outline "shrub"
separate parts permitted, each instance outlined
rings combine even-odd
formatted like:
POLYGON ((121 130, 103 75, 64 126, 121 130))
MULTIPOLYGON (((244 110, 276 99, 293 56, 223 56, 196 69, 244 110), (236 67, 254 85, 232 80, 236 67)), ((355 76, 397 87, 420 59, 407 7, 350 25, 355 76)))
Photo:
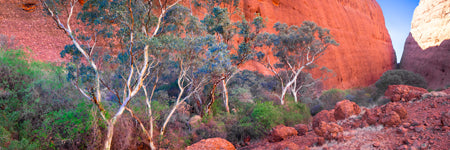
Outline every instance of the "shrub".
POLYGON ((374 98, 373 97, 376 93, 376 88, 373 86, 368 86, 370 87, 360 88, 349 89, 344 93, 349 93, 344 98, 354 102, 360 106, 371 107, 369 106, 376 105, 376 102, 374 98))
POLYGON ((255 128, 265 130, 263 131, 267 131, 269 130, 277 125, 282 124, 283 122, 282 114, 278 108, 274 106, 272 102, 265 102, 261 103, 257 103, 250 117, 254 118, 255 122, 255 128))
POLYGON ((345 99, 345 95, 346 95, 344 91, 339 89, 329 89, 331 90, 324 91, 320 97, 319 100, 323 109, 330 110, 334 108, 336 103, 344 99, 345 99))
POLYGON ((279 108, 280 112, 281 110, 283 121, 284 119, 284 125, 289 126, 293 126, 302 122, 310 118, 309 108, 303 103, 295 103, 292 96, 288 95, 290 96, 286 96, 286 105, 282 106, 281 105, 278 107, 285 107, 283 108, 279 108))
POLYGON ((427 84, 424 78, 418 74, 405 70, 397 69, 395 70, 390 70, 385 72, 375 84, 376 88, 377 88, 377 92, 374 98, 379 98, 377 97, 382 96, 387 89, 389 85, 407 85, 424 88, 426 89, 427 88, 427 84))

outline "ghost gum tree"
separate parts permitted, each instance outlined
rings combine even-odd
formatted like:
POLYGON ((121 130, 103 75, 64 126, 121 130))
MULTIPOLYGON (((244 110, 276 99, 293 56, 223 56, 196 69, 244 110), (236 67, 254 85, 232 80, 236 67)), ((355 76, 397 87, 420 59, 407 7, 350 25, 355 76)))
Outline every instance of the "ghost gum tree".
MULTIPOLYGON (((284 104, 284 99, 289 89, 296 102, 298 102, 297 93, 304 86, 305 82, 299 83, 299 77, 304 70, 310 67, 314 67, 315 63, 325 52, 330 45, 339 45, 330 34, 328 29, 319 26, 313 22, 306 21, 299 27, 294 25, 290 26, 282 23, 276 23, 274 27, 277 33, 273 34, 265 33, 258 36, 257 46, 271 48, 279 62, 272 62, 268 57, 261 53, 258 56, 259 61, 265 65, 278 79, 281 84, 281 93, 279 97, 281 104, 284 104)), ((324 67, 322 70, 326 70, 324 67)))
POLYGON ((246 62, 255 58, 256 51, 253 42, 256 38, 256 37, 265 26, 262 18, 258 13, 252 22, 248 22, 244 17, 238 8, 239 0, 207 0, 207 3, 198 3, 198 1, 193 1, 196 6, 206 8, 207 14, 202 21, 206 27, 207 33, 217 38, 217 41, 226 44, 226 49, 215 51, 215 56, 218 56, 218 59, 224 58, 224 60, 215 60, 216 64, 212 64, 216 67, 211 69, 210 80, 212 87, 209 94, 209 102, 206 107, 206 115, 211 111, 211 107, 215 100, 215 92, 217 87, 221 84, 224 103, 227 113, 230 112, 228 92, 227 84, 234 75, 239 71, 239 67, 246 62), (244 19, 233 22, 231 19, 233 15, 240 16, 244 19))
MULTIPOLYGON (((112 140, 114 133, 114 125, 126 110, 136 119, 149 141, 149 144, 152 149, 157 149, 153 143, 153 124, 152 112, 150 102, 152 98, 155 87, 153 87, 149 98, 146 86, 155 74, 157 69, 168 56, 168 44, 163 42, 168 37, 161 32, 164 18, 169 10, 182 0, 160 2, 127 0, 118 1, 102 0, 90 0, 85 3, 82 12, 78 16, 88 27, 89 32, 77 32, 83 29, 72 29, 73 20, 75 20, 74 8, 77 6, 77 0, 40 0, 46 12, 55 22, 57 27, 62 30, 69 37, 72 44, 65 47, 61 54, 63 57, 69 55, 71 60, 67 65, 68 77, 81 94, 96 105, 102 118, 106 122, 107 128, 104 149, 110 149, 112 140), (148 130, 139 118, 135 116, 133 111, 128 105, 138 93, 143 91, 148 109, 148 118, 150 126, 148 130), (116 72, 120 81, 115 83, 108 83, 106 79, 106 71, 102 70, 106 67, 98 67, 104 60, 107 63, 117 63, 118 65, 116 72), (103 56, 98 53, 100 49, 96 45, 99 38, 104 38, 107 43, 112 45, 118 42, 123 46, 115 47, 111 46, 112 51, 120 51, 117 56, 107 55, 103 56), (103 100, 103 89, 107 89, 109 92, 114 93, 119 107, 116 108, 103 100)), ((158 79, 157 74, 154 83, 155 86, 158 79)), ((185 73, 181 71, 180 76, 185 73)))
MULTIPOLYGON (((291 30, 283 29, 281 25, 277 30, 280 34, 259 34, 264 26, 262 17, 256 17, 251 23, 244 19, 236 22, 230 21, 231 16, 228 10, 237 9, 238 0, 207 0, 208 14, 202 20, 193 15, 192 10, 177 4, 182 0, 88 0, 82 7, 82 11, 78 15, 74 14, 75 7, 80 7, 76 0, 40 0, 46 13, 54 20, 56 26, 66 34, 71 42, 61 53, 61 57, 69 57, 71 61, 66 64, 68 78, 82 95, 96 106, 107 127, 104 148, 110 150, 115 125, 124 112, 128 112, 136 121, 149 142, 151 149, 156 149, 153 137, 154 128, 159 128, 161 137, 164 135, 166 128, 177 109, 183 102, 188 100, 195 94, 200 93, 201 88, 210 83, 214 87, 222 83, 224 95, 224 103, 229 113, 227 83, 238 70, 239 66, 249 60, 264 57, 254 51, 263 43, 267 46, 279 51, 281 57, 281 50, 287 51, 284 47, 291 47, 289 53, 298 54, 307 49, 305 64, 297 69, 292 77, 288 78, 289 82, 282 86, 288 88, 296 82, 291 80, 297 77, 302 68, 313 63, 326 48, 330 44, 334 43, 327 31, 315 26, 309 26, 311 31, 307 32, 307 27, 301 27, 297 32, 298 36, 290 37, 294 41, 280 44, 279 40, 285 38, 291 30), (168 66, 176 67, 178 94, 160 127, 154 121, 151 102, 160 77, 160 72, 168 66), (133 101, 138 101, 137 95, 143 96, 148 110, 148 118, 138 118, 129 104, 133 101), (75 29, 72 25, 78 22, 75 18, 82 21, 83 27, 75 29), (108 100, 104 100, 108 93, 114 94, 108 100), (237 43, 233 39, 240 39, 237 43), (308 34, 314 35, 308 38, 308 34)), ((215 88, 210 93, 212 97, 207 107, 207 114, 214 102, 215 88)), ((289 61, 280 60, 286 64, 294 64, 289 56, 289 61)), ((269 67, 275 72, 277 71, 269 61, 269 67)), ((189 3, 197 6, 196 0, 189 3)))

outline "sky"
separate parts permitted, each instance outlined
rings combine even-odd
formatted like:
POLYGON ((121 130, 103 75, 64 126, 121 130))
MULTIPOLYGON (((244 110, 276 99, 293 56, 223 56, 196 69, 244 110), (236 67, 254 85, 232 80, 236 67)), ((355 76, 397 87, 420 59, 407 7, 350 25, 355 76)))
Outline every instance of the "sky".
POLYGON ((405 41, 409 33, 411 26, 411 22, 415 8, 419 5, 419 0, 377 0, 382 9, 385 20, 386 26, 390 35, 394 49, 396 53, 397 57, 397 62, 401 62, 400 61, 403 51, 405 41))

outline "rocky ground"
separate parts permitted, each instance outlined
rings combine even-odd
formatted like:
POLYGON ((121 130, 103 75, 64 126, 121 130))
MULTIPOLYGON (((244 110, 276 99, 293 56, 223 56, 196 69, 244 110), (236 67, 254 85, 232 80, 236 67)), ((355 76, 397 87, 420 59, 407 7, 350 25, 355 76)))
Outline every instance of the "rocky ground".
MULTIPOLYGON (((329 111, 325 110, 317 114, 308 125, 299 124, 293 127, 286 127, 282 125, 275 127, 267 138, 258 141, 250 142, 244 147, 237 147, 237 149, 247 150, 254 149, 264 149, 268 150, 289 149, 293 150, 302 149, 412 149, 448 149, 450 146, 450 88, 446 90, 438 92, 429 92, 424 89, 414 87, 399 85, 390 86, 385 95, 391 102, 385 105, 368 108, 361 107, 350 101, 344 100, 336 104, 335 109, 329 111)), ((214 145, 214 149, 235 149, 230 147, 226 140, 219 142, 216 138, 214 144, 208 143, 205 139, 187 148, 190 149, 207 149, 212 147, 204 147, 214 145)))

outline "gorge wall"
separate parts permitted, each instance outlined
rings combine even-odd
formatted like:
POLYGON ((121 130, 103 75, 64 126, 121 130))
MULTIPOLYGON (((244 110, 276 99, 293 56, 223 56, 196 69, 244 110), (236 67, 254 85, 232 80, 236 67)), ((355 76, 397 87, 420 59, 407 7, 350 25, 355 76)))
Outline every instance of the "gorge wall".
POLYGON ((450 84, 450 1, 446 0, 421 0, 419 4, 415 9, 412 21, 410 34, 406 40, 400 66, 403 69, 409 70, 421 74, 427 80, 429 88, 438 89, 450 84))
MULTIPOLYGON (((268 19, 267 26, 269 32, 273 32, 272 26, 277 22, 283 22, 289 25, 299 25, 304 21, 308 20, 316 22, 320 26, 330 29, 331 33, 340 45, 339 47, 332 46, 318 62, 319 66, 325 66, 334 71, 335 76, 324 81, 325 88, 340 88, 344 89, 349 88, 366 86, 374 83, 384 72, 393 68, 396 60, 390 37, 386 28, 382 11, 376 0, 241 0, 240 7, 243 11, 246 18, 249 19, 254 17, 256 13, 260 13, 262 17, 268 19)), ((0 0, 0 33, 9 36, 14 36, 17 42, 30 48, 34 53, 33 57, 42 60, 55 62, 64 61, 60 58, 59 53, 68 42, 68 38, 55 27, 53 20, 44 16, 39 5, 37 5, 36 11, 25 11, 23 4, 28 1, 35 2, 39 0, 23 0, 19 1, 11 0, 0 0)), ((251 62, 247 64, 247 69, 258 70, 264 70, 263 66, 255 62, 251 62)), ((318 72, 313 72, 314 76, 320 76, 318 72)))
MULTIPOLYGON (((329 79, 324 82, 326 88, 347 88, 367 86, 377 81, 384 72, 393 68, 396 61, 395 53, 393 49, 391 40, 385 25, 384 17, 381 9, 376 0, 242 0, 241 8, 243 8, 246 18, 250 19, 254 17, 255 13, 260 13, 263 18, 268 18, 267 26, 271 32, 272 28, 275 22, 283 22, 289 25, 299 25, 304 21, 308 20, 316 22, 320 26, 328 28, 335 39, 340 44, 338 47, 332 46, 318 62, 319 65, 324 66, 334 71, 335 77, 329 79)), ((320 75, 317 72, 312 74, 316 77, 320 75)))

